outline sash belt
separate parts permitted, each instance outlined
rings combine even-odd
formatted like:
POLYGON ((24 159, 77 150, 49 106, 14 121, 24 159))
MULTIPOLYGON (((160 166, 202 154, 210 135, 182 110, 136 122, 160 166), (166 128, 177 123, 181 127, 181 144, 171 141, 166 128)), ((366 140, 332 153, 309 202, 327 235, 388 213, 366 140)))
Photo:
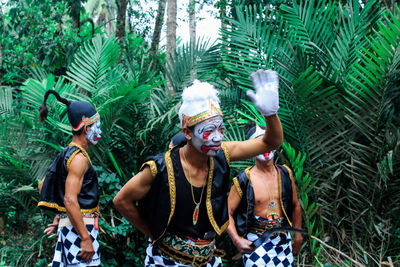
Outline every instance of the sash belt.
MULTIPOLYGON (((65 218, 60 218, 59 224, 58 227, 71 226, 73 225, 68 217, 65 218)), ((97 217, 83 217, 83 221, 85 225, 95 225, 95 218, 99 218, 97 217)))
POLYGON ((163 253, 167 255, 184 263, 186 263, 196 267, 199 267, 205 265, 212 260, 214 256, 221 257, 225 256, 225 252, 222 250, 216 249, 212 250, 212 252, 206 256, 194 255, 189 255, 179 251, 171 247, 167 244, 161 241, 158 245, 158 249, 163 253))

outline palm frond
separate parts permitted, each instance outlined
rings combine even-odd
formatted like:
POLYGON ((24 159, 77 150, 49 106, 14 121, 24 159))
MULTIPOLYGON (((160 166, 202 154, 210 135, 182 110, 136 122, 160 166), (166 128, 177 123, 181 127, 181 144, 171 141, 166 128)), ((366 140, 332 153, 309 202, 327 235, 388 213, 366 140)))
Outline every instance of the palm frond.
POLYGON ((231 40, 229 43, 223 43, 222 52, 223 65, 229 72, 230 78, 235 81, 236 85, 244 90, 252 88, 251 82, 248 78, 251 73, 261 68, 268 69, 275 68, 272 64, 273 57, 280 53, 281 49, 285 51, 289 50, 288 44, 285 38, 289 29, 285 27, 283 20, 281 20, 278 13, 274 10, 265 9, 261 6, 245 6, 244 13, 240 7, 236 7, 237 20, 229 19, 230 29, 221 29, 222 39, 231 40))
POLYGON ((359 60, 358 53, 362 47, 368 44, 367 39, 363 38, 371 31, 371 26, 375 25, 377 20, 381 16, 383 11, 379 7, 379 1, 368 1, 362 9, 358 1, 348 1, 346 6, 339 5, 340 16, 338 20, 338 24, 336 27, 337 32, 335 41, 331 48, 327 50, 329 56, 331 70, 332 75, 338 75, 340 72, 340 77, 344 77, 346 80, 347 74, 354 63, 359 60))
POLYGON ((0 118, 5 119, 5 118, 7 115, 11 115, 14 111, 13 104, 13 97, 12 93, 13 91, 11 87, 1 86, 0 87, 0 118))
POLYGON ((331 47, 335 37, 334 25, 336 16, 338 11, 337 1, 316 1, 318 0, 302 1, 297 0, 293 2, 293 6, 283 5, 281 8, 283 18, 287 21, 290 26, 288 30, 288 38, 293 42, 292 46, 301 45, 304 49, 312 51, 315 49, 320 52, 324 51, 326 47, 331 47))
POLYGON ((97 97, 103 96, 109 90, 109 86, 111 86, 112 82, 108 80, 110 69, 118 62, 119 54, 119 47, 115 37, 104 38, 100 35, 96 35, 91 42, 85 43, 75 55, 74 60, 71 64, 67 72, 67 77, 72 83, 85 90, 95 101, 97 97))

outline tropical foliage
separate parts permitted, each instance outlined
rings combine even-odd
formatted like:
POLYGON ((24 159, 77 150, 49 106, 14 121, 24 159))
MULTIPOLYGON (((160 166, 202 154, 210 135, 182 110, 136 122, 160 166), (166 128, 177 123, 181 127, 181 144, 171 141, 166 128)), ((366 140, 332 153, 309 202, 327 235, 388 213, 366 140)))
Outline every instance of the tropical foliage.
POLYGON ((399 248, 397 215, 399 217, 398 188, 398 178, 395 174, 399 165, 398 149, 399 135, 398 95, 399 41, 399 17, 388 10, 381 9, 378 1, 369 1, 362 7, 358 1, 350 1, 346 4, 332 1, 294 1, 289 5, 281 5, 279 9, 267 9, 261 6, 237 6, 237 20, 230 20, 231 28, 223 32, 229 42, 222 49, 222 58, 231 79, 243 90, 251 89, 250 81, 246 78, 256 68, 273 68, 281 74, 281 108, 279 114, 284 127, 285 139, 297 150, 307 155, 305 167, 312 177, 318 178, 317 189, 309 193, 319 202, 325 232, 333 244, 361 263, 369 265, 379 262, 385 256, 397 257, 399 248))
MULTIPOLYGON (((288 164, 293 169, 303 213, 303 225, 308 231, 301 254, 297 258, 297 264, 334 266, 395 264, 400 262, 400 204, 399 155, 400 133, 399 99, 400 28, 399 7, 394 5, 389 10, 378 1, 257 1, 231 1, 231 12, 225 19, 227 27, 221 30, 221 44, 198 38, 194 46, 181 44, 171 56, 160 49, 154 59, 149 52, 150 46, 143 37, 149 28, 142 25, 135 30, 129 30, 122 44, 100 23, 92 36, 91 25, 86 23, 79 29, 73 29, 68 1, 10 0, 0 11, 0 63, 0 233, 0 266, 47 266, 53 253, 54 237, 48 239, 41 233, 53 215, 36 208, 38 196, 36 187, 57 152, 67 145, 71 136, 65 106, 51 97, 48 101, 49 116, 44 124, 39 124, 37 109, 41 105, 45 91, 51 88, 70 100, 87 100, 96 105, 101 116, 103 137, 101 142, 89 151, 98 173, 101 192, 102 263, 106 266, 139 266, 144 260, 146 239, 127 222, 113 207, 112 198, 129 178, 136 173, 146 157, 166 150, 171 136, 181 130, 177 114, 182 90, 196 79, 212 83, 219 90, 226 127, 226 140, 242 140, 244 135, 243 125, 250 119, 263 124, 263 119, 245 96, 245 91, 253 88, 248 75, 260 68, 276 70, 280 76, 280 118, 284 127, 285 141, 279 154, 279 162, 288 164)), ((242 264, 230 259, 235 253, 228 236, 224 235, 217 242, 229 255, 223 260, 229 266, 242 264)), ((89 1, 98 13, 115 13, 115 1, 89 1)), ((232 175, 253 162, 246 161, 232 163, 232 175)))

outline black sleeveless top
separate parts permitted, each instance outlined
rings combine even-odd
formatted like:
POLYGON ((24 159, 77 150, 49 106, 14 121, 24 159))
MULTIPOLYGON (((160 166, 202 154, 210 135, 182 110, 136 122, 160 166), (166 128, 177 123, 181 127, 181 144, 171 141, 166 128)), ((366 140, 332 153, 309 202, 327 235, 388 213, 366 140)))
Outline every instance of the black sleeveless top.
POLYGON ((84 177, 81 190, 78 196, 78 201, 82 213, 89 214, 98 211, 99 198, 98 187, 98 182, 97 175, 92 165, 89 157, 87 153, 83 148, 70 144, 59 153, 49 168, 43 184, 40 196, 38 206, 42 208, 51 210, 55 212, 66 212, 64 204, 65 184, 68 173, 69 165, 73 158, 80 152, 89 159, 89 165, 84 177))
MULTIPOLYGON (((175 147, 166 152, 152 157, 142 165, 141 170, 148 166, 154 178, 152 185, 148 193, 143 199, 139 201, 139 209, 143 217, 146 221, 153 237, 153 245, 156 245, 166 231, 170 232, 174 231, 181 235, 185 233, 194 238, 203 238, 205 231, 211 230, 220 235, 224 232, 228 225, 228 213, 227 196, 229 191, 230 161, 229 152, 223 142, 221 148, 216 156, 208 158, 209 169, 206 188, 204 188, 202 203, 206 207, 200 207, 199 218, 196 227, 193 227, 192 217, 195 206, 192 199, 190 189, 190 185, 187 181, 182 168, 179 155, 179 147, 175 147), (185 222, 181 220, 184 216, 185 222), (181 194, 184 189, 184 195, 181 194)), ((200 192, 194 192, 196 201, 200 199, 201 188, 198 188, 200 192)))
POLYGON ((198 217, 196 225, 193 225, 193 214, 196 206, 193 200, 190 184, 185 176, 179 155, 179 149, 172 151, 171 156, 172 161, 177 163, 174 167, 175 174, 176 194, 176 206, 175 213, 171 220, 169 227, 169 232, 170 232, 183 237, 189 236, 196 239, 198 238, 203 239, 205 233, 213 230, 212 226, 209 221, 206 208, 206 188, 198 187, 193 187, 193 194, 196 202, 198 203, 201 198, 201 200, 198 217), (203 193, 202 199, 201 197, 201 193, 203 193))

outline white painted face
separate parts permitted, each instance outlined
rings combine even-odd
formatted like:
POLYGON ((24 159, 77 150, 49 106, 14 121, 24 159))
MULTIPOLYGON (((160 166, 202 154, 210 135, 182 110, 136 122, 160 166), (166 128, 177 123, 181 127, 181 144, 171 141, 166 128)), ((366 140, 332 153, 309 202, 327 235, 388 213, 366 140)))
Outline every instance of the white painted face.
POLYGON ((223 120, 221 116, 215 116, 195 125, 193 130, 192 141, 193 146, 199 151, 204 154, 208 156, 216 156, 221 146, 224 134, 224 125, 223 120))
POLYGON ((86 138, 91 144, 96 145, 101 138, 101 134, 102 132, 100 128, 100 119, 99 119, 89 127, 87 132, 86 134, 86 138))
POLYGON ((269 161, 273 159, 274 158, 275 150, 262 154, 257 155, 256 158, 257 159, 261 161, 269 161))
MULTIPOLYGON (((273 159, 274 158, 275 150, 272 150, 272 151, 265 153, 257 155, 256 158, 257 159, 261 161, 269 161, 273 159)), ((261 135, 256 138, 261 138, 264 136, 262 135, 261 135)))

